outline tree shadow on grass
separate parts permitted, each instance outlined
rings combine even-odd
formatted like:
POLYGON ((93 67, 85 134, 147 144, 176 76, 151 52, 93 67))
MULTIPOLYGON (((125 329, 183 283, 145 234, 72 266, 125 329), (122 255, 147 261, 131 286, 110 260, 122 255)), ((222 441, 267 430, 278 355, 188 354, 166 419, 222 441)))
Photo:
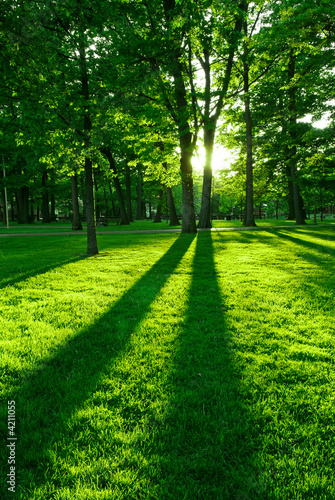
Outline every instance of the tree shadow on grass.
POLYGON ((38 240, 38 246, 33 239, 25 239, 13 237, 9 240, 1 243, 0 250, 0 289, 20 283, 28 279, 50 271, 61 266, 79 261, 88 256, 80 253, 84 248, 82 242, 78 243, 77 248, 74 244, 75 242, 71 237, 71 249, 64 248, 64 244, 58 245, 65 240, 58 236, 56 241, 52 236, 38 240))
MULTIPOLYGON (((164 285, 168 277, 175 269, 193 241, 194 235, 181 235, 141 279, 132 286, 113 307, 91 326, 72 337, 66 345, 58 349, 54 355, 43 360, 39 369, 27 380, 19 394, 9 394, 8 399, 16 399, 18 429, 16 429, 19 445, 17 450, 18 480, 20 491, 28 491, 31 483, 35 488, 44 484, 50 466, 50 451, 66 427, 71 415, 82 406, 95 389, 105 369, 125 350, 133 332, 149 309, 151 304, 164 285), (122 322, 124 327, 121 331, 118 325, 122 322)), ((5 472, 4 471, 1 486, 3 494, 2 498, 6 498, 5 472)), ((57 481, 49 478, 57 487, 57 481)), ((23 498, 31 498, 28 493, 23 498)))
POLYGON ((251 415, 247 413, 244 402, 249 392, 241 386, 242 373, 234 357, 234 343, 225 320, 225 312, 226 308, 218 282, 213 256, 214 252, 211 233, 198 233, 191 287, 189 293, 187 315, 171 375, 172 395, 166 410, 165 423, 166 430, 154 435, 153 447, 159 456, 159 467, 162 472, 159 485, 162 499, 187 499, 229 500, 249 498, 266 498, 262 489, 261 470, 254 455, 258 436, 251 415))
MULTIPOLYGON (((319 258, 314 256, 310 252, 309 250, 315 251, 325 256, 327 255, 335 255, 335 249, 330 245, 321 244, 313 241, 310 241, 296 237, 291 234, 284 233, 282 230, 278 230, 277 233, 278 236, 300 246, 305 248, 307 251, 302 254, 300 253, 301 256, 308 261, 310 261, 313 263, 320 263, 319 258)), ((309 235, 315 236, 314 232, 308 231, 309 235)), ((304 232, 302 236, 306 233, 304 232)), ((319 235, 316 236, 319 238, 319 235)))

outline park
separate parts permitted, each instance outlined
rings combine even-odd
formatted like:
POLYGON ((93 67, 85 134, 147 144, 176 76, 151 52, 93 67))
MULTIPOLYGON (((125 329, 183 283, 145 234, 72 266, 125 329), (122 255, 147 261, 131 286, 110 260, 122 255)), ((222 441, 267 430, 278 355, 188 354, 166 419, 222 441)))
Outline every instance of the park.
MULTIPOLYGON (((85 256, 85 234, 69 234, 1 237, 1 359, 2 397, 16 402, 16 430, 17 498, 135 499, 196 498, 331 499, 334 495, 334 264, 335 242, 334 224, 240 230, 200 232, 196 235, 177 233, 98 233, 99 255, 85 256)), ((7 406, 1 414, 1 429, 7 434, 7 406)))
POLYGON ((334 300, 335 280, 335 20, 332 2, 304 0, 2 0, 0 11, 0 297, 0 498, 18 500, 335 500, 335 401, 334 300))

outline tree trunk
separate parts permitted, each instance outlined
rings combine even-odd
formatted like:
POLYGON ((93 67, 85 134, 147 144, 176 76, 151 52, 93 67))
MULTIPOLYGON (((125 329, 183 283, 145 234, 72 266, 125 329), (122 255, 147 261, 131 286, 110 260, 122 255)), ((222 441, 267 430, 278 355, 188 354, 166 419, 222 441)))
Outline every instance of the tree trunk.
POLYGON ((6 213, 5 204, 5 191, 3 188, 2 193, 2 202, 3 208, 2 215, 3 225, 7 225, 6 213))
MULTIPOLYGON (((290 175, 293 187, 293 193, 295 216, 296 224, 305 224, 304 215, 301 207, 300 196, 301 196, 297 178, 296 169, 297 158, 296 135, 297 114, 296 113, 296 86, 291 86, 288 91, 289 101, 288 110, 289 108, 289 135, 291 140, 291 144, 289 148, 288 155, 289 159, 290 175)), ((293 80, 295 73, 295 57, 291 52, 288 68, 288 73, 289 83, 293 80)))
POLYGON ((158 198, 156 214, 153 222, 156 223, 162 222, 161 217, 162 207, 163 189, 160 189, 159 191, 158 198))
POLYGON ((295 220, 295 214, 294 201, 293 184, 291 179, 290 166, 286 166, 286 172, 288 179, 288 197, 289 211, 287 219, 290 220, 295 220))
POLYGON ((89 109, 90 99, 86 61, 85 46, 83 38, 83 32, 81 35, 79 50, 79 58, 81 74, 81 92, 85 102, 84 109, 84 134, 85 156, 85 202, 87 225, 87 255, 94 255, 98 254, 98 250, 96 232, 95 203, 94 194, 94 185, 92 161, 89 155, 90 148, 91 130, 92 126, 89 109))
POLYGON ((168 207, 169 205, 170 226, 179 225, 180 225, 180 223, 178 219, 173 196, 172 189, 171 187, 167 187, 168 207))
POLYGON ((111 185, 109 183, 109 190, 111 199, 112 209, 112 214, 115 218, 116 214, 115 204, 114 201, 113 194, 111 185))
POLYGON ((180 165, 182 185, 182 233, 197 233, 195 216, 194 203, 193 183, 192 160, 194 145, 192 142, 192 135, 189 124, 187 120, 187 113, 188 105, 186 95, 186 90, 182 73, 182 64, 177 56, 173 76, 176 101, 178 112, 178 120, 179 142, 181 154, 180 161, 180 165))
POLYGON ((55 220, 56 222, 56 214, 55 209, 56 203, 55 199, 55 195, 52 191, 50 198, 51 204, 50 208, 51 208, 50 216, 50 220, 54 222, 55 220))
POLYGON ((77 174, 75 174, 71 176, 71 182, 72 204, 73 215, 72 224, 72 230, 82 230, 83 228, 81 223, 79 207, 78 194, 78 183, 77 174))
POLYGON ((29 222, 29 190, 28 186, 22 186, 16 190, 17 211, 18 215, 18 223, 21 224, 28 224, 29 222))
POLYGON ((180 136, 181 156, 181 164, 182 188, 182 233, 197 233, 194 205, 193 180, 191 159, 193 154, 188 151, 191 146, 191 133, 180 136))
POLYGON ((129 222, 134 222, 134 221, 132 213, 132 208, 131 187, 131 181, 130 170, 128 164, 126 166, 125 180, 126 188, 126 196, 127 214, 129 222))
MULTIPOLYGON (((252 139, 252 118, 250 108, 249 81, 249 77, 248 48, 245 42, 244 44, 243 65, 244 97, 245 107, 246 140, 246 191, 245 208, 243 226, 252 227, 256 226, 254 215, 253 177, 253 162, 252 139)), ((243 29, 245 37, 248 37, 247 21, 243 20, 243 29)), ((248 11, 248 3, 245 1, 245 10, 248 11)))
POLYGON ((215 133, 217 120, 214 115, 211 119, 210 114, 211 92, 211 81, 210 56, 209 51, 205 49, 204 52, 204 59, 200 59, 205 76, 205 100, 204 123, 204 137, 205 161, 203 179, 202 195, 198 226, 200 228, 211 228, 211 200, 212 178, 212 161, 215 133))
POLYGON ((44 171, 42 175, 42 222, 45 223, 50 223, 49 200, 49 195, 47 183, 48 177, 47 171, 44 171))
POLYGON ((142 172, 138 171, 137 188, 137 212, 136 219, 138 220, 142 220, 143 218, 142 198, 142 182, 141 173, 142 172))
POLYGON ((211 200, 212 178, 213 178, 212 171, 212 159, 214 144, 215 128, 210 128, 216 126, 210 122, 207 128, 204 129, 205 162, 203 179, 203 183, 201 205, 199 220, 198 225, 199 228, 212 228, 211 219, 211 215, 210 211, 211 207, 211 200))
POLYGON ((87 156, 85 159, 85 191, 87 230, 87 255, 94 255, 98 254, 98 250, 96 234, 95 204, 94 192, 93 168, 91 159, 87 156))
POLYGON ((109 146, 101 149, 101 150, 106 156, 109 162, 110 167, 114 175, 113 179, 114 185, 116 192, 119 207, 120 211, 120 219, 121 217, 120 225, 129 225, 129 222, 125 206, 124 201, 122 190, 117 171, 115 162, 109 146))

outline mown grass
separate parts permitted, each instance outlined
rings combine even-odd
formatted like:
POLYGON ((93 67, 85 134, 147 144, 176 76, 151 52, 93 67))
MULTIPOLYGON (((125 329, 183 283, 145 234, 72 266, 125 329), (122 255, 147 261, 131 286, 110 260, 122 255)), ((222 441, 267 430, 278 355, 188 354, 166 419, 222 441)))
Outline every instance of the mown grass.
MULTIPOLYGON (((335 234, 332 227, 296 228, 188 235, 170 234, 146 234, 98 235, 100 255, 85 258, 85 235, 0 239, 1 284, 1 397, 0 430, 5 444, 7 435, 7 400, 15 399, 17 410, 17 491, 14 498, 32 500, 105 499, 197 499, 330 500, 335 498, 334 367, 334 276, 335 234)), ((6 488, 7 448, 2 447, 1 498, 13 498, 6 488)))
MULTIPOLYGON (((0 234, 24 234, 47 233, 56 233, 61 232, 74 234, 86 232, 86 226, 84 222, 83 227, 83 231, 72 231, 72 223, 67 223, 57 222, 46 224, 39 221, 29 225, 22 225, 11 222, 9 229, 5 225, 0 226, 0 234)), ((180 230, 181 226, 170 226, 167 220, 160 223, 155 223, 151 220, 137 220, 128 225, 119 225, 115 223, 110 223, 106 226, 100 226, 96 227, 97 233, 120 232, 149 230, 160 231, 174 229, 180 230)), ((294 226, 296 221, 281 219, 273 219, 268 218, 264 219, 256 219, 257 227, 288 226, 294 226)), ((242 227, 242 222, 236 219, 231 221, 216 219, 212 219, 212 228, 221 228, 242 227)), ((335 225, 335 219, 328 217, 323 221, 318 219, 318 226, 331 225, 335 225)), ((313 220, 306 220, 306 225, 313 225, 313 220)))

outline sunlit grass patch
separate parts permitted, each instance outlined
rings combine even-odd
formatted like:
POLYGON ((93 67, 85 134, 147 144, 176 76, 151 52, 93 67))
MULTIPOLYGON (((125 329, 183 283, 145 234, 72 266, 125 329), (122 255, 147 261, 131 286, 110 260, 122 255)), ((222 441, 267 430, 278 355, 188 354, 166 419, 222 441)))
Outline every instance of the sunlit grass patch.
MULTIPOLYGON (((30 500, 59 499, 243 499, 285 500, 310 498, 331 499, 335 497, 333 473, 335 463, 334 420, 334 234, 331 228, 307 228, 219 233, 144 235, 99 235, 100 254, 86 259, 84 237, 48 237, 43 244, 32 237, 1 248, 7 264, 1 275, 1 395, 5 404, 1 410, 0 431, 6 440, 6 399, 17 400, 17 498, 30 500)), ((1 477, 5 486, 6 464, 1 477)), ((3 498, 10 498, 3 487, 3 498)), ((6 461, 6 449, 1 456, 6 461)))

